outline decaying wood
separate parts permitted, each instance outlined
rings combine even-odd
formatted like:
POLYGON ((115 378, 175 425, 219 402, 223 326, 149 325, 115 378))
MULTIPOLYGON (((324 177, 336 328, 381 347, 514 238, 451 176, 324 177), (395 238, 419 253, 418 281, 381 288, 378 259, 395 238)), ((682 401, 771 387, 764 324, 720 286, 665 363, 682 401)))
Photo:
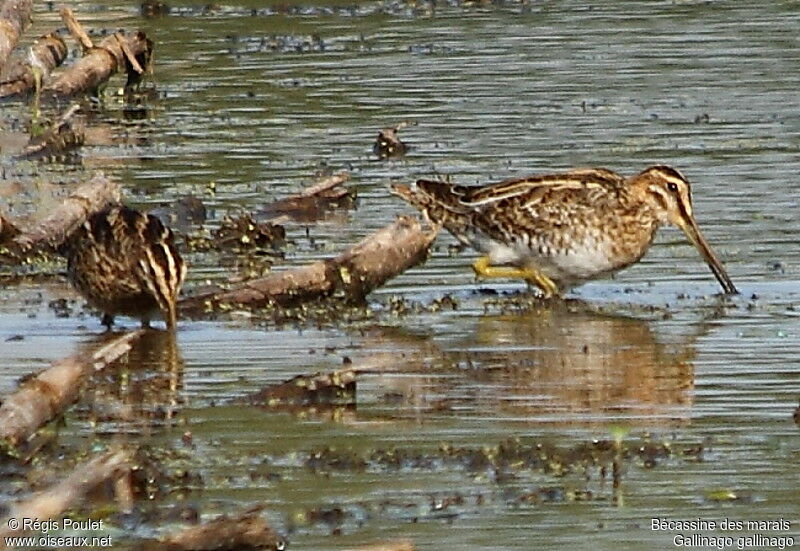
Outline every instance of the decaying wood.
POLYGON ((64 479, 50 488, 12 505, 10 512, 0 525, 0 549, 6 548, 4 539, 9 536, 19 535, 26 531, 20 522, 19 529, 13 529, 14 523, 10 523, 10 519, 38 519, 42 521, 61 518, 65 511, 75 506, 93 489, 106 482, 112 482, 129 472, 131 468, 131 461, 129 453, 123 450, 114 450, 99 455, 80 465, 64 479))
POLYGON ((132 473, 129 471, 122 474, 114 481, 114 496, 119 512, 125 514, 129 514, 133 512, 135 499, 132 481, 132 473))
MULTIPOLYGON (((324 195, 334 188, 339 186, 349 180, 350 176, 348 172, 342 172, 337 174, 332 175, 305 189, 301 192, 295 195, 288 197, 289 200, 296 199, 309 198, 324 195)), ((343 190, 337 190, 338 193, 343 190)))
POLYGON ((141 543, 133 549, 140 551, 214 551, 281 550, 285 548, 285 543, 259 514, 263 507, 255 507, 235 516, 224 515, 203 524, 188 528, 176 534, 164 538, 160 541, 147 541, 141 543))
POLYGON ((5 0, 0 8, 0 67, 4 67, 6 60, 17 43, 23 31, 29 24, 31 20, 32 8, 33 0, 5 0))
POLYGON ((35 249, 56 248, 68 237, 71 232, 86 220, 88 216, 120 201, 120 186, 116 183, 111 181, 102 174, 98 174, 89 182, 81 185, 71 194, 47 217, 31 228, 20 228, 21 233, 5 246, 13 252, 27 253, 35 249))
POLYGON ((300 219, 305 220, 317 218, 320 211, 326 207, 343 199, 350 198, 351 191, 342 186, 350 177, 349 173, 343 172, 328 177, 296 194, 267 205, 260 212, 270 217, 269 221, 275 223, 283 223, 292 219, 300 219))
POLYGON ((118 33, 107 37, 95 46, 77 21, 69 8, 63 8, 61 12, 63 19, 72 33, 85 49, 85 55, 77 62, 62 73, 47 86, 47 90, 58 96, 71 96, 86 92, 95 93, 123 66, 129 74, 139 74, 143 72, 142 65, 147 65, 152 55, 153 43, 141 32, 125 35, 118 33))
POLYGON ((71 35, 81 47, 83 53, 85 53, 92 49, 94 46, 93 42, 76 18, 72 9, 64 5, 59 11, 61 17, 71 35))
POLYGON ((355 403, 356 389, 356 372, 350 368, 328 374, 318 373, 309 376, 305 375, 300 375, 280 384, 271 385, 241 400, 253 405, 259 405, 272 408, 305 406, 322 404, 329 405, 350 405, 355 403))
POLYGON ((415 551, 415 547, 412 542, 405 540, 402 541, 378 543, 348 550, 346 551, 415 551))
POLYGON ((142 337, 145 331, 139 330, 119 337, 104 345, 92 353, 80 354, 57 361, 48 369, 24 382, 20 389, 3 400, 0 406, 0 440, 12 446, 16 446, 25 441, 39 428, 60 414, 77 399, 78 394, 82 381, 94 371, 103 369, 129 351, 133 342, 142 337))
POLYGON ((385 282, 426 259, 428 251, 436 236, 436 231, 424 231, 419 221, 414 218, 403 216, 335 258, 321 261, 299 268, 271 274, 263 278, 245 282, 227 291, 210 293, 187 298, 181 301, 180 308, 188 315, 197 314, 221 304, 261 307, 272 304, 288 306, 308 301, 331 297, 339 298, 347 302, 359 302, 371 291, 385 282))
POLYGON ((75 127, 72 123, 72 119, 80 110, 80 105, 74 104, 63 114, 40 136, 31 139, 29 143, 20 154, 14 158, 21 159, 31 159, 63 154, 69 150, 82 145, 84 141, 84 134, 81 128, 75 127))
MULTIPOLYGON (((69 7, 63 6, 59 12, 70 33, 73 37, 80 45, 84 54, 89 53, 94 47, 94 43, 85 31, 83 27, 76 18, 73 11, 69 7)), ((112 36, 116 41, 123 54, 125 59, 128 63, 128 71, 141 74, 145 71, 141 66, 136 54, 130 49, 127 38, 120 33, 116 33, 112 36)), ((149 59, 149 54, 142 59, 149 59)))
MULTIPOLYGON (((127 40, 121 33, 115 33, 115 37, 130 67, 127 72, 131 73, 132 72, 140 75, 144 73, 145 69, 141 66, 136 54, 130 48, 127 40)), ((149 55, 147 57, 149 60, 149 55)))
POLYGON ((53 32, 39 38, 30 49, 27 55, 15 55, 0 75, 0 98, 25 93, 35 87, 35 74, 31 62, 34 61, 42 72, 41 78, 45 78, 54 69, 62 64, 68 53, 66 44, 57 33, 53 32))

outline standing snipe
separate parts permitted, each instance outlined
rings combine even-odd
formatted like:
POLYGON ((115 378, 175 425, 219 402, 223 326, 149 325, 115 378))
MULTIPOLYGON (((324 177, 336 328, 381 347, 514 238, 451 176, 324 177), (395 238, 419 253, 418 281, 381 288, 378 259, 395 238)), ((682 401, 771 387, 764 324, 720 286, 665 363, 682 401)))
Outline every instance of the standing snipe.
POLYGON ((175 328, 177 296, 186 274, 186 267, 174 244, 173 232, 157 218, 123 206, 116 206, 93 215, 72 234, 60 250, 68 259, 68 279, 85 297, 90 304, 103 312, 103 324, 110 328, 115 315, 122 314, 140 318, 143 326, 149 326, 150 319, 160 313, 171 330, 175 328))
POLYGON ((393 191, 424 213, 429 220, 446 228, 462 243, 471 246, 485 255, 473 264, 478 276, 522 278, 541 289, 545 296, 557 295, 575 285, 616 272, 640 260, 651 244, 660 225, 671 223, 681 228, 703 257, 726 293, 737 293, 736 289, 720 262, 702 235, 693 215, 690 184, 678 171, 666 166, 654 166, 629 179, 607 169, 580 169, 558 174, 533 176, 485 186, 467 187, 420 179, 414 187, 395 185, 393 191))

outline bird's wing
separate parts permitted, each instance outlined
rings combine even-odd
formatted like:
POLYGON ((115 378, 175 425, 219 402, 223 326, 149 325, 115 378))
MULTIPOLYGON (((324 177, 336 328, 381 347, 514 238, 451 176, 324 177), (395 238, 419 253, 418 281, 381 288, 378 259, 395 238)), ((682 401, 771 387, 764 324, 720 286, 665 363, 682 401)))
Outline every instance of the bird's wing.
POLYGON ((473 210, 471 222, 475 228, 494 238, 507 243, 515 240, 523 234, 534 235, 564 233, 563 228, 573 226, 578 232, 596 212, 597 204, 617 196, 625 184, 624 177, 607 169, 581 169, 559 174, 534 176, 505 182, 477 189, 462 200, 462 204, 469 205, 473 210))
POLYGON ((521 201, 527 204, 541 201, 544 197, 557 196, 565 192, 572 194, 586 190, 605 188, 616 188, 624 185, 625 179, 615 172, 601 168, 585 168, 562 173, 539 175, 507 180, 486 186, 472 187, 456 186, 459 188, 461 205, 475 209, 482 209, 494 203, 509 200, 521 201))

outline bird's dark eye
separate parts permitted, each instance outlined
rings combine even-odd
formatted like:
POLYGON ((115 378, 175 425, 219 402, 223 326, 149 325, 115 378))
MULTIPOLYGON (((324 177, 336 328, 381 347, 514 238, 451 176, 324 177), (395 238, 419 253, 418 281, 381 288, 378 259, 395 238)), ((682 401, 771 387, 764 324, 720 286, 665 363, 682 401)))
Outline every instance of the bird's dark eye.
POLYGON ((669 182, 667 187, 670 192, 677 192, 678 190, 678 186, 677 184, 673 182, 669 182))

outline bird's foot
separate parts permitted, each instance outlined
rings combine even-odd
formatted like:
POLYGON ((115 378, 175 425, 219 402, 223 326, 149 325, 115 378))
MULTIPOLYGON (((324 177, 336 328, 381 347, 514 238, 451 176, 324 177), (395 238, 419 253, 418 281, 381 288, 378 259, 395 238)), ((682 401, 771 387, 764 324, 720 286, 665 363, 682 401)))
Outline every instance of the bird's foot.
POLYGON ((526 274, 523 278, 528 284, 536 286, 541 292, 544 299, 561 298, 561 293, 556 283, 551 279, 537 270, 532 268, 528 268, 524 270, 526 274))
POLYGON ((106 332, 110 332, 112 331, 112 327, 114 323, 114 316, 113 316, 109 314, 103 314, 102 318, 101 319, 101 324, 105 326, 106 330, 106 332))
POLYGON ((488 256, 484 256, 475 261, 473 265, 473 269, 479 278, 498 278, 521 279, 525 280, 529 284, 535 286, 542 292, 544 298, 560 297, 561 295, 557 285, 547 276, 538 270, 532 267, 527 267, 523 268, 506 266, 492 266, 488 256))

